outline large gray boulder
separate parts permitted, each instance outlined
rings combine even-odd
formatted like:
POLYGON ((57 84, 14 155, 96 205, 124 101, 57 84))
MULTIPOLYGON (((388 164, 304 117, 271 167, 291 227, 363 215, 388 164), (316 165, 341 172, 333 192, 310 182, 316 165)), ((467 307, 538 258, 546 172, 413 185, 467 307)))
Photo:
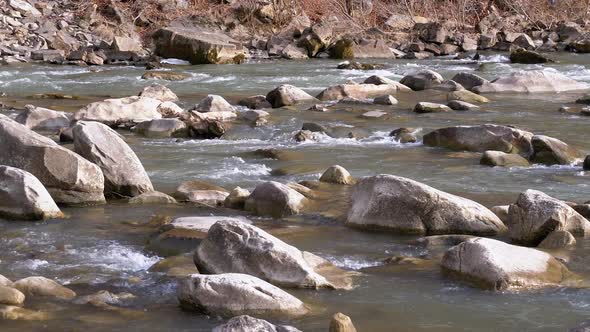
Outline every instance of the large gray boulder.
POLYGON ((132 150, 119 135, 114 130, 103 124, 96 122, 90 122, 80 121, 73 128, 75 151, 87 159, 98 165, 102 169, 105 180, 105 193, 109 195, 130 196, 137 196, 154 190, 151 182, 141 162, 132 150))
POLYGON ((156 46, 155 53, 163 57, 170 58, 177 58, 187 60, 193 64, 218 64, 239 63, 243 62, 246 56, 245 50, 240 43, 219 31, 209 31, 201 28, 177 27, 167 27, 157 30, 153 35, 154 41, 156 46))
POLYGON ((434 87, 442 83, 444 79, 441 75, 431 70, 424 69, 426 70, 421 70, 414 73, 409 74, 403 77, 399 82, 415 91, 426 90, 434 87))
POLYGON ((195 264, 202 273, 218 274, 225 273, 242 273, 252 275, 278 286, 301 288, 336 288, 336 286, 314 270, 320 265, 332 265, 325 260, 308 252, 303 252, 260 229, 254 226, 234 220, 220 220, 210 228, 206 239, 201 242, 194 255, 195 264))
POLYGON ((10 166, 24 170, 35 176, 45 187, 51 195, 55 202, 75 204, 88 203, 104 203, 104 180, 103 175, 99 167, 73 152, 60 146, 52 140, 36 133, 7 117, 0 115, 0 160, 0 165, 10 166))
POLYGON ((319 99, 323 101, 336 100, 340 100, 346 98, 364 99, 397 93, 401 89, 395 84, 366 84, 343 84, 329 87, 321 92, 317 97, 319 99))
POLYGON ((62 213, 50 195, 42 184, 35 176, 28 172, 9 166, 0 166, 0 217, 11 219, 38 220, 63 217, 62 213))
POLYGON ((506 92, 519 93, 537 93, 562 92, 584 90, 590 87, 586 84, 569 78, 564 75, 554 71, 544 70, 536 70, 534 71, 525 71, 512 73, 507 76, 498 78, 490 82, 473 88, 473 91, 477 93, 502 93, 506 92))
POLYGON ((588 234, 590 230, 590 222, 585 218, 564 202, 556 199, 536 190, 527 190, 521 193, 515 203, 510 205, 507 223, 510 238, 519 243, 526 245, 536 246, 544 240, 547 235, 553 231, 560 230, 568 231, 573 234, 582 235, 588 234))
POLYGON ((507 153, 517 153, 528 157, 532 152, 532 146, 531 142, 533 134, 529 132, 508 126, 485 124, 486 125, 448 127, 435 130, 423 136, 423 143, 428 146, 445 148, 458 151, 484 152, 488 150, 500 151, 507 153))
POLYGON ((351 196, 351 205, 346 224, 350 226, 371 229, 383 229, 402 233, 417 234, 461 234, 492 235, 500 233, 506 229, 504 225, 495 214, 483 206, 473 201, 444 192, 410 179, 391 175, 379 175, 362 179, 354 186, 351 196))
POLYGON ((310 102, 316 101, 316 98, 310 95, 304 91, 292 85, 285 84, 280 86, 269 92, 266 96, 267 101, 275 108, 294 105, 299 103, 310 102))
POLYGON ((26 105, 25 110, 16 117, 15 120, 30 129, 42 131, 56 131, 60 129, 69 127, 70 123, 70 115, 64 112, 60 112, 45 108, 40 107, 36 107, 32 105, 26 105))
POLYGON ((549 254, 535 249, 528 248, 511 245, 500 241, 486 238, 473 238, 449 249, 445 254, 442 261, 442 266, 445 271, 478 287, 496 290, 531 288, 560 285, 567 280, 571 273, 562 263, 549 254))
POLYGON ((213 328, 212 332, 282 332, 301 332, 301 331, 291 326, 279 325, 275 325, 265 320, 256 318, 246 315, 242 315, 240 316, 234 317, 226 322, 225 324, 213 328))
POLYGON ((97 121, 112 126, 129 123, 139 123, 145 121, 162 118, 162 114, 158 111, 158 106, 162 103, 159 100, 147 97, 133 96, 123 98, 113 99, 109 99, 102 101, 92 103, 82 108, 74 114, 74 120, 79 121, 97 121))
POLYGON ((246 210, 257 215, 264 216, 269 216, 277 218, 298 214, 303 208, 307 200, 304 196, 286 185, 274 181, 270 181, 258 185, 246 201, 245 206, 246 210))
POLYGON ((178 290, 178 297, 181 307, 186 310, 199 312, 204 314, 231 317, 238 315, 270 316, 294 318, 305 315, 308 311, 303 302, 281 289, 253 276, 243 274, 227 273, 229 274, 206 275, 194 274, 181 281, 178 290))
POLYGON ((533 153, 531 157, 532 161, 536 163, 540 163, 550 165, 558 164, 563 165, 569 165, 580 161, 584 156, 580 151, 557 139, 542 135, 536 135, 532 137, 533 153))

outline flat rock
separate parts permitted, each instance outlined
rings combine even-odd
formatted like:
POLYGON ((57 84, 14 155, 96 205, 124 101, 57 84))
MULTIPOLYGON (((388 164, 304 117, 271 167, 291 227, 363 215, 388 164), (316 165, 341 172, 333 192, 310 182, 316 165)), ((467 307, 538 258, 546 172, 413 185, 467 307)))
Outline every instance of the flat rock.
POLYGON ((533 71, 525 71, 512 73, 507 76, 498 78, 489 83, 484 84, 473 88, 474 93, 538 93, 561 92, 583 90, 590 88, 587 84, 576 81, 554 71, 544 70, 537 70, 533 71))
POLYGON ((452 109, 444 104, 440 104, 428 102, 420 102, 414 106, 414 112, 419 113, 433 113, 448 112, 452 111, 452 109))
POLYGON ((77 121, 94 121, 103 123, 112 126, 128 123, 138 123, 163 117, 158 111, 158 107, 162 102, 152 98, 134 96, 116 99, 109 99, 102 101, 92 103, 86 106, 75 113, 73 118, 77 121))
POLYGON ((60 112, 45 108, 40 107, 36 107, 32 105, 26 105, 25 110, 16 117, 14 120, 24 125, 29 129, 43 131, 56 131, 60 129, 70 127, 70 115, 64 112, 60 112))
POLYGON ((28 296, 41 296, 54 297, 66 299, 70 299, 76 297, 76 293, 70 289, 65 287, 50 279, 38 276, 34 276, 32 277, 28 277, 14 282, 12 286, 28 296))
POLYGON ((499 151, 485 151, 480 160, 481 165, 493 166, 512 167, 525 167, 529 166, 529 161, 525 158, 517 154, 507 153, 499 151))

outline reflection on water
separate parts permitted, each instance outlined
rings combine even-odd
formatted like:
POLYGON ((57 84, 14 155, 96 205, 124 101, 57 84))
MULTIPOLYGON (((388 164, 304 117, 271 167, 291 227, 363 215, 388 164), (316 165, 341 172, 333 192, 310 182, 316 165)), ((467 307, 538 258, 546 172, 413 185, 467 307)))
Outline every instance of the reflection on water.
MULTIPOLYGON (((336 163, 345 167, 356 177, 385 173, 408 177, 475 200, 487 206, 512 203, 518 193, 532 187, 565 200, 584 202, 590 199, 590 177, 577 166, 538 166, 505 169, 479 166, 479 153, 460 153, 425 147, 419 143, 401 144, 389 136, 389 131, 401 127, 415 128, 419 136, 439 127, 491 123, 514 125, 537 133, 556 137, 586 152, 590 151, 587 135, 587 118, 557 112, 559 107, 576 99, 580 94, 512 95, 490 95, 491 103, 482 106, 482 111, 417 115, 411 111, 417 101, 446 102, 446 94, 438 90, 396 95, 401 103, 393 106, 350 105, 336 106, 326 113, 306 112, 296 107, 271 110, 270 124, 256 128, 236 123, 222 140, 146 139, 123 133, 139 156, 158 190, 170 192, 182 181, 197 178, 231 189, 238 185, 250 189, 265 180, 290 181, 316 180, 326 168, 336 163), (297 143, 290 139, 305 121, 362 133, 354 137, 320 135, 317 142, 297 143), (289 158, 278 160, 257 157, 250 152, 263 148, 275 148, 288 152, 289 158), (379 120, 362 119, 358 115, 371 110, 385 110, 389 115, 379 120)), ((254 218, 255 223, 291 244, 324 257, 344 268, 363 271, 353 291, 290 291, 315 308, 314 314, 289 323, 305 331, 325 331, 332 313, 341 311, 351 316, 359 331, 530 331, 561 331, 588 317, 590 291, 559 288, 533 292, 497 293, 476 290, 445 278, 435 264, 423 269, 377 269, 383 259, 394 256, 439 258, 443 249, 430 251, 413 243, 414 238, 358 231, 341 226, 347 206, 347 188, 328 187, 306 214, 279 222, 254 218)), ((237 212, 229 210, 218 211, 186 206, 130 206, 116 203, 93 208, 66 208, 67 220, 32 223, 0 222, 0 273, 13 279, 40 274, 63 282, 83 296, 103 289, 137 295, 123 305, 132 312, 111 312, 65 302, 52 303, 32 302, 26 306, 50 311, 56 317, 42 324, 49 330, 130 331, 209 331, 220 320, 183 312, 176 307, 175 282, 160 273, 148 272, 148 268, 166 254, 145 246, 157 230, 144 225, 154 216, 231 215, 237 212)), ((350 79, 359 81, 373 73, 399 80, 405 73, 428 67, 450 78, 459 71, 471 71, 490 79, 516 70, 539 69, 537 65, 510 65, 505 55, 486 54, 480 63, 450 60, 418 61, 386 61, 386 68, 372 71, 345 71, 335 69, 337 61, 326 60, 261 62, 237 66, 170 66, 171 70, 187 72, 192 76, 184 82, 163 82, 179 95, 185 108, 209 93, 220 94, 234 102, 247 95, 264 94, 279 84, 289 83, 313 92, 350 79)), ((92 100, 137 94, 147 82, 139 78, 145 70, 133 67, 99 67, 96 72, 84 68, 41 65, 24 65, 0 71, 0 90, 8 95, 0 101, 17 106, 29 103, 73 111, 92 100), (80 97, 73 100, 33 99, 33 94, 59 92, 80 97)), ((590 58, 573 54, 555 55, 560 62, 549 67, 573 78, 590 82, 590 58)), ((590 244, 580 238, 576 250, 570 253, 568 267, 577 273, 590 276, 590 244)), ((41 324, 32 322, 2 322, 2 331, 35 330, 41 324)))

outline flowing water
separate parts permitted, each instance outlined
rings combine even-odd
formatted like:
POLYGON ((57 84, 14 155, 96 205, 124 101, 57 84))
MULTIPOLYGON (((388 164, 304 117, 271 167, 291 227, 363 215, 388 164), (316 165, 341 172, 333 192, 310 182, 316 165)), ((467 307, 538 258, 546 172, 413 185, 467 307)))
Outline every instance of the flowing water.
MULTIPOLYGON (((268 125, 256 127, 236 123, 222 139, 206 140, 147 139, 122 132, 143 163, 158 191, 171 192, 183 180, 200 179, 231 189, 237 185, 251 189, 265 180, 288 181, 316 180, 327 167, 339 163, 357 177, 386 173, 412 178, 443 190, 469 198, 488 206, 512 203, 520 192, 530 188, 541 190, 560 199, 581 202, 590 200, 590 176, 578 166, 534 166, 523 168, 492 168, 479 165, 480 154, 451 152, 424 146, 420 143, 402 144, 389 137, 390 130, 410 126, 422 134, 444 126, 492 123, 515 125, 534 132, 555 137, 590 153, 587 130, 590 118, 557 112, 559 107, 578 98, 580 94, 490 95, 491 102, 478 111, 418 115, 411 111, 417 101, 445 102, 445 91, 425 91, 398 95, 398 106, 344 105, 325 113, 304 111, 304 107, 273 108, 268 125), (295 143, 291 138, 304 122, 313 122, 361 133, 355 138, 321 137, 318 142, 295 143), (255 157, 251 151, 270 147, 289 151, 291 158, 281 161, 255 157), (376 120, 359 118, 360 113, 376 109, 388 112, 386 117, 376 120)), ((347 188, 328 186, 328 194, 306 214, 280 221, 252 217, 257 225, 270 230, 284 241, 321 256, 346 269, 361 271, 353 291, 288 290, 313 308, 313 313, 303 319, 285 322, 305 331, 326 331, 331 314, 339 311, 351 316, 359 331, 563 331, 590 317, 590 290, 555 288, 540 291, 494 292, 477 290, 444 276, 438 267, 380 267, 380 261, 393 255, 440 258, 443 248, 429 251, 412 243, 415 237, 361 231, 344 227, 347 188)), ((44 331, 208 331, 221 320, 179 310, 175 296, 176 281, 147 269, 170 252, 148 244, 156 231, 144 225, 154 216, 235 215, 239 212, 223 209, 207 209, 190 206, 132 206, 116 202, 101 206, 63 209, 69 218, 36 223, 0 221, 0 274, 15 279, 36 274, 57 279, 83 296, 103 289, 137 295, 123 304, 129 311, 111 311, 59 301, 27 302, 27 307, 51 312, 52 319, 41 322, 0 322, 1 331, 39 330, 44 331)), ((590 57, 578 55, 557 55, 559 63, 546 66, 508 64, 506 55, 488 54, 478 63, 454 60, 406 61, 373 61, 386 64, 384 69, 365 71, 335 69, 337 62, 329 60, 279 61, 221 66, 170 66, 172 70, 190 73, 192 78, 179 82, 162 82, 179 95, 182 107, 188 107, 207 94, 219 94, 234 103, 242 97, 266 93, 278 85, 290 83, 315 94, 330 85, 361 80, 375 73, 398 80, 406 73, 428 67, 448 78, 459 72, 473 72, 488 79, 519 70, 541 69, 556 70, 573 78, 590 83, 590 57)), ((87 68, 41 65, 0 68, 0 92, 7 93, 0 102, 18 109, 28 103, 60 110, 74 111, 92 101, 137 94, 147 82, 141 79, 143 68, 105 66, 92 71, 87 68), (77 96, 70 100, 38 98, 42 93, 59 93, 77 96)), ((590 243, 579 238, 576 250, 566 253, 571 271, 590 277, 590 243)), ((189 252, 192 244, 183 243, 175 250, 189 252)))

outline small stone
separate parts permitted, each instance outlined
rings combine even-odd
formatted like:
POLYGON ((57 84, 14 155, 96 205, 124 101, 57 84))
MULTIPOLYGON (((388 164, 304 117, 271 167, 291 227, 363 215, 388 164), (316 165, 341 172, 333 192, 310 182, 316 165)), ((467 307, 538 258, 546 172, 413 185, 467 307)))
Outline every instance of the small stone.
POLYGON ((420 102, 414 107, 414 112, 419 113, 434 113, 447 112, 451 111, 451 108, 445 105, 441 104, 426 102, 420 102))
POLYGON ((398 104, 398 100, 394 97, 390 95, 388 95, 384 96, 378 97, 374 99, 373 103, 379 105, 393 105, 398 104))
POLYGON ((480 109, 480 107, 476 105, 466 102, 458 100, 452 100, 447 103, 447 104, 450 108, 456 111, 475 111, 480 109))
POLYGON ((327 169, 322 175, 319 180, 319 181, 328 183, 349 185, 354 183, 354 180, 349 172, 343 167, 338 165, 334 165, 327 169))
POLYGON ((237 209, 243 209, 245 205, 246 200, 250 195, 249 191, 240 187, 235 187, 226 198, 224 202, 224 206, 228 208, 237 209))
POLYGON ((355 332, 357 331, 350 318, 350 317, 345 315, 341 313, 336 313, 332 318, 331 322, 330 323, 329 332, 355 332))

